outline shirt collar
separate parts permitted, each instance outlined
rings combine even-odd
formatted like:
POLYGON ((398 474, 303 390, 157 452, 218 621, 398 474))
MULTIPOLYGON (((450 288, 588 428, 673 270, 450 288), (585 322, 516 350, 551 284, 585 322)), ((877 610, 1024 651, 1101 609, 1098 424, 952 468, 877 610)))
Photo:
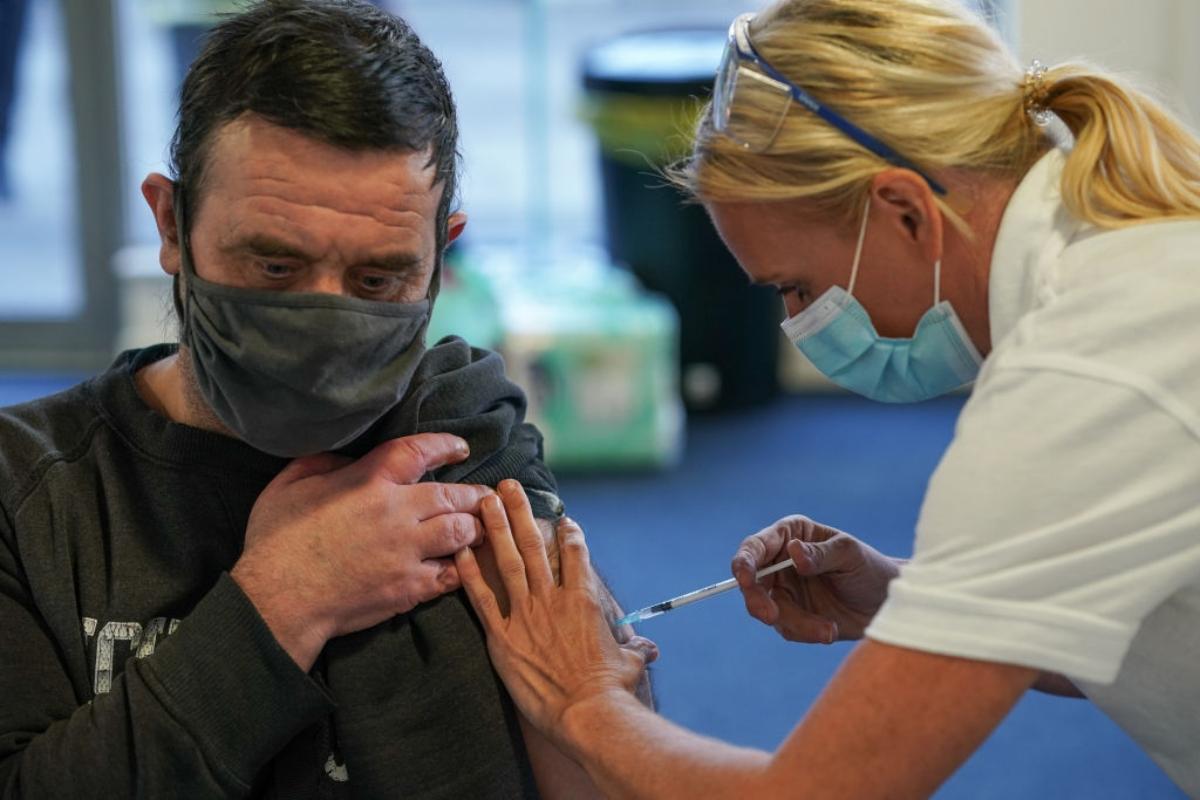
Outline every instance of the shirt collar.
POLYGON ((993 348, 1015 328, 1020 318, 1033 308, 1049 267, 1079 231, 1081 223, 1069 214, 1062 201, 1060 186, 1066 154, 1056 146, 1038 160, 1021 181, 1005 208, 998 231, 992 257, 989 279, 989 313, 991 338, 993 348))

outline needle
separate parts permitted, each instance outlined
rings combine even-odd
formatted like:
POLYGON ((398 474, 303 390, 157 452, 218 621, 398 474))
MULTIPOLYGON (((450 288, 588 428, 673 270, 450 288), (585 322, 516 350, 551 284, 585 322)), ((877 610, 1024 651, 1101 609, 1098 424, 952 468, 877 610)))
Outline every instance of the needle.
MULTIPOLYGON (((621 625, 642 621, 662 614, 673 609, 699 601, 725 592, 734 589, 737 585, 736 578, 731 578, 629 613, 614 624, 621 625)), ((755 576, 756 580, 794 565, 792 559, 788 559, 757 571, 755 576)))

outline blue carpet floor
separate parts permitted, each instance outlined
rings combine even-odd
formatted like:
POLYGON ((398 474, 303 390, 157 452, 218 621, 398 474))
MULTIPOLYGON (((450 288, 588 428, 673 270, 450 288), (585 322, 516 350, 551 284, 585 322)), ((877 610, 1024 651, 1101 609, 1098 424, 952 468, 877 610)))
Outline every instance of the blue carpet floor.
MULTIPOLYGON (((928 478, 949 438, 962 400, 953 398, 912 406, 884 406, 846 397, 791 397, 750 413, 698 418, 689 425, 687 455, 679 468, 670 472, 614 476, 562 475, 561 491, 571 514, 585 526, 596 564, 627 608, 635 608, 727 577, 729 559, 741 538, 788 514, 801 513, 861 536, 887 554, 908 555, 920 501, 928 478)), ((640 629, 662 648, 654 679, 662 713, 697 731, 737 743, 769 749, 778 745, 830 678, 850 646, 802 646, 783 642, 774 632, 746 616, 737 595, 731 593, 644 623, 640 629)), ((1180 798, 1184 796, 1117 727, 1087 702, 1030 694, 938 796, 957 799, 1042 798, 1102 800, 1106 798, 1180 798)), ((0 407, 54 391, 74 381, 71 376, 0 375, 0 407)))
MULTIPOLYGON (((791 397, 749 414, 692 420, 685 461, 677 471, 652 476, 562 477, 560 489, 570 512, 587 530, 593 558, 625 606, 636 608, 727 577, 729 560, 741 539, 787 514, 800 513, 863 537, 886 554, 909 555, 920 502, 928 479, 951 436, 962 399, 950 398, 913 406, 887 406, 847 397, 791 397)), ((790 644, 747 615, 737 594, 729 594, 641 623, 640 632, 658 642, 662 654, 654 673, 660 709, 667 716, 694 730, 742 744, 773 750, 799 720, 851 647, 790 644)), ((945 785, 938 797, 982 800, 993 798, 1175 798, 1184 796, 1126 735, 1088 702, 1030 693, 969 763, 945 785)))

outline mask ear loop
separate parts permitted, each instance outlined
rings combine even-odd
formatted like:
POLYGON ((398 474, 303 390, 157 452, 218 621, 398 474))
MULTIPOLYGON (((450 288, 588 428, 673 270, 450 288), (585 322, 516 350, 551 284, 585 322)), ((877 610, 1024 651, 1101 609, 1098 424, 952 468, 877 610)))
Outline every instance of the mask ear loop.
POLYGON ((173 200, 176 231, 180 253, 180 274, 176 275, 172 293, 172 298, 181 327, 181 340, 185 340, 189 325, 188 306, 185 293, 190 292, 195 271, 190 249, 190 238, 187 231, 186 222, 187 210, 185 206, 181 184, 175 180, 174 185, 173 200), (186 282, 186 286, 180 285, 186 282))
POLYGON ((934 280, 934 306, 937 306, 940 301, 940 284, 941 262, 940 258, 935 261, 934 280))
POLYGON ((848 295, 853 296, 855 286, 863 247, 869 218, 870 202, 869 194, 864 209, 864 215, 861 225, 855 252, 849 284, 847 290, 848 295))

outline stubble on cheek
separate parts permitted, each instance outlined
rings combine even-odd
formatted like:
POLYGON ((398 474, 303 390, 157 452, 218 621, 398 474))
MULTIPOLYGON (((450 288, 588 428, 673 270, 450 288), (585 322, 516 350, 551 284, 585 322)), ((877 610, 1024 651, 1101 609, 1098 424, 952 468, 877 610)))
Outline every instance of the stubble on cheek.
POLYGON ((219 418, 212 409, 201 392, 195 372, 190 349, 181 342, 178 354, 178 367, 180 372, 182 393, 189 424, 199 428, 219 433, 234 438, 238 438, 219 418))

